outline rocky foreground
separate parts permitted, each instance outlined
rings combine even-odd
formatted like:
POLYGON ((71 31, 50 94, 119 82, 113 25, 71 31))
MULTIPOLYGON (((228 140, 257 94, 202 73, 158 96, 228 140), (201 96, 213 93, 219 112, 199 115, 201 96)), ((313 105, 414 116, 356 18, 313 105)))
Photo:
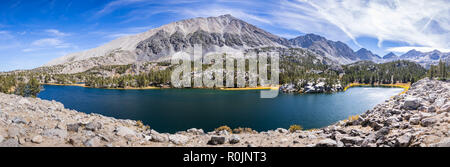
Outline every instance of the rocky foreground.
POLYGON ((25 98, 14 95, 0 94, 0 146, 5 147, 52 146, 98 147, 135 146, 148 146, 152 147, 167 146, 228 146, 251 147, 282 146, 307 147, 419 147, 450 146, 450 83, 423 79, 413 85, 407 93, 394 97, 359 116, 349 120, 345 120, 321 129, 291 132, 281 128, 265 132, 257 132, 249 130, 238 133, 231 133, 227 130, 206 133, 200 129, 192 129, 174 134, 159 133, 143 125, 139 122, 131 120, 122 120, 95 114, 87 114, 67 109, 59 102, 42 100, 35 98, 25 98))

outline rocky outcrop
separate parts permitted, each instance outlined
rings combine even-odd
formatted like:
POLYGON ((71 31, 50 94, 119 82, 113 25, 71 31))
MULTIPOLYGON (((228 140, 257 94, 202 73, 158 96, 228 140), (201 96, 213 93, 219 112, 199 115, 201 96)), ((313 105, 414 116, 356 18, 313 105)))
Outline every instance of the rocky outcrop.
POLYGON ((205 133, 203 130, 194 128, 174 134, 160 133, 148 128, 133 120, 122 120, 95 114, 87 114, 67 109, 60 102, 42 100, 35 98, 26 98, 14 95, 0 94, 0 147, 57 146, 91 147, 142 146, 222 146, 245 147, 285 146, 304 147, 428 147, 448 147, 450 143, 450 83, 424 79, 413 84, 409 91, 404 94, 396 96, 357 117, 350 120, 344 120, 337 123, 320 129, 290 132, 281 128, 258 133, 250 132, 231 133, 227 131, 205 133))
POLYGON ((320 78, 313 82, 308 82, 300 80, 300 81, 294 84, 290 83, 291 84, 284 84, 280 86, 280 91, 284 92, 285 93, 328 93, 341 91, 345 88, 338 82, 340 81, 334 81, 337 83, 328 83, 332 81, 328 81, 324 78, 320 78))

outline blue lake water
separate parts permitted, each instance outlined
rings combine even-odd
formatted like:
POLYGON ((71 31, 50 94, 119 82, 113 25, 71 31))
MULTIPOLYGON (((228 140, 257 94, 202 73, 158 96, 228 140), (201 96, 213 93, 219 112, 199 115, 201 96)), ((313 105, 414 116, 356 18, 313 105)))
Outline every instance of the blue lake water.
POLYGON ((297 95, 280 93, 278 97, 271 99, 260 99, 260 90, 230 91, 199 89, 174 89, 140 90, 116 90, 98 89, 68 86, 48 86, 37 96, 42 99, 59 101, 68 108, 87 113, 96 113, 116 118, 125 119, 141 120, 156 130, 162 132, 175 132, 192 128, 201 128, 208 132, 222 125, 227 125, 232 128, 241 127, 249 127, 258 131, 262 131, 279 128, 288 128, 293 124, 299 124, 306 129, 323 127, 344 119, 350 116, 360 114, 372 108, 376 105, 403 91, 403 89, 397 88, 365 87, 357 87, 351 88, 346 91, 332 94, 315 94, 297 95))

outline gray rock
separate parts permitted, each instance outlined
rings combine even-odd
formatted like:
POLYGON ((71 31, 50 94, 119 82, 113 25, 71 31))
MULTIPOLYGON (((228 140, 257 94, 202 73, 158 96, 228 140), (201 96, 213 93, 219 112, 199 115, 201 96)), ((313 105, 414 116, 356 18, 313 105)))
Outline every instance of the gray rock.
POLYGON ((236 144, 240 142, 240 137, 237 135, 232 135, 229 140, 229 143, 232 144, 236 144))
POLYGON ((437 143, 430 145, 432 147, 450 147, 450 138, 446 138, 437 143))
POLYGON ((377 131, 383 127, 383 125, 379 123, 375 122, 372 122, 368 125, 371 127, 376 131, 377 131))
POLYGON ((394 115, 401 114, 401 110, 395 109, 391 109, 389 110, 388 111, 388 112, 394 115))
POLYGON ((30 101, 25 98, 21 98, 18 102, 19 105, 27 105, 31 104, 30 101))
POLYGON ((229 134, 230 133, 226 130, 221 130, 223 131, 219 131, 218 134, 219 135, 223 135, 228 136, 229 134))
POLYGON ((136 136, 136 135, 135 131, 126 127, 120 126, 118 127, 117 127, 115 131, 117 136, 121 136, 123 137, 128 135, 132 135, 136 136))
POLYGON ((360 137, 354 137, 346 136, 342 138, 341 141, 342 142, 347 146, 357 145, 361 145, 363 141, 364 140, 360 137))
POLYGON ((426 127, 431 126, 437 122, 438 121, 434 118, 424 118, 426 119, 422 119, 421 124, 422 126, 426 127))
POLYGON ((17 117, 13 119, 12 122, 18 124, 27 124, 27 121, 20 117, 17 117))
POLYGON ((0 143, 4 141, 4 138, 1 134, 0 137, 0 143))
POLYGON ((287 129, 281 128, 277 128, 276 131, 280 133, 288 133, 289 131, 287 129))
POLYGON ((445 112, 450 112, 450 103, 446 103, 445 105, 441 106, 440 107, 439 111, 440 113, 445 112))
POLYGON ((363 134, 363 132, 359 130, 353 129, 352 129, 349 134, 352 136, 359 136, 363 134))
POLYGON ((386 127, 384 127, 382 128, 378 131, 376 132, 375 137, 377 139, 378 139, 387 135, 388 133, 389 135, 390 129, 386 127))
POLYGON ((89 123, 85 126, 86 131, 87 130, 94 131, 96 131, 102 128, 102 124, 99 122, 91 122, 89 123))
POLYGON ((405 134, 401 136, 396 139, 396 143, 395 146, 400 147, 408 147, 410 144, 412 139, 412 135, 408 133, 406 134, 405 134))
POLYGON ((152 130, 150 135, 151 137, 151 141, 156 142, 165 142, 169 141, 169 139, 167 135, 161 134, 153 130, 152 130))
POLYGON ((437 98, 433 104, 435 107, 439 107, 443 106, 446 102, 447 100, 444 98, 438 98, 438 100, 437 98))
POLYGON ((40 135, 36 135, 38 136, 35 136, 30 140, 34 143, 39 144, 43 142, 43 137, 40 135))
POLYGON ((388 118, 387 118, 385 122, 386 124, 391 125, 396 123, 400 121, 399 120, 397 117, 393 116, 392 116, 388 118))
POLYGON ((403 104, 404 108, 412 110, 414 110, 418 109, 419 106, 420 108, 420 102, 418 98, 410 97, 406 99, 405 98, 404 106, 403 104))
POLYGON ((203 135, 204 134, 204 130, 202 129, 190 128, 192 129, 188 129, 187 132, 195 135, 203 135))
POLYGON ((102 141, 109 142, 111 141, 109 138, 101 134, 97 134, 97 135, 102 141))
POLYGON ((11 139, 13 138, 6 140, 0 143, 0 147, 19 147, 19 144, 17 140, 15 139, 11 139))
POLYGON ((26 143, 25 138, 21 137, 17 140, 20 142, 18 143, 22 145, 26 143))
POLYGON ((66 130, 56 129, 47 129, 49 130, 45 130, 42 134, 44 136, 51 137, 66 138, 67 136, 67 132, 66 130))
POLYGON ((78 132, 78 128, 79 129, 81 125, 79 123, 75 124, 67 124, 67 129, 66 127, 67 131, 72 132, 78 132))
POLYGON ((420 117, 414 116, 416 117, 411 117, 409 120, 410 124, 414 125, 418 125, 420 122, 420 117))
POLYGON ((303 133, 299 135, 299 138, 303 139, 308 137, 308 135, 307 134, 303 134, 303 133))
POLYGON ((223 136, 212 136, 210 140, 208 142, 209 145, 213 145, 224 144, 226 140, 227 139, 223 136))
POLYGON ((147 135, 143 134, 144 140, 145 141, 151 141, 152 137, 149 135, 147 135))
POLYGON ((99 147, 103 146, 101 144, 101 139, 98 137, 94 137, 90 139, 89 139, 84 142, 83 143, 84 146, 89 147, 99 147))
POLYGON ((169 135, 169 141, 173 143, 174 144, 178 145, 182 145, 186 144, 189 140, 189 137, 188 137, 184 135, 178 134, 174 134, 176 135, 169 135))
POLYGON ((436 112, 436 108, 434 106, 430 106, 427 108, 427 112, 434 113, 432 112, 436 112))
POLYGON ((16 127, 11 127, 7 129, 8 132, 7 133, 10 138, 14 138, 15 137, 20 136, 21 132, 20 131, 22 130, 16 127))
POLYGON ((337 146, 337 142, 335 140, 329 139, 325 139, 320 141, 314 146, 317 147, 335 147, 337 146))
POLYGON ((138 139, 136 135, 130 134, 126 134, 128 135, 122 136, 129 142, 136 141, 138 139))
POLYGON ((374 141, 375 143, 377 139, 376 138, 376 134, 372 133, 366 137, 363 142, 361 146, 364 147, 370 147, 370 144, 374 143, 374 141))

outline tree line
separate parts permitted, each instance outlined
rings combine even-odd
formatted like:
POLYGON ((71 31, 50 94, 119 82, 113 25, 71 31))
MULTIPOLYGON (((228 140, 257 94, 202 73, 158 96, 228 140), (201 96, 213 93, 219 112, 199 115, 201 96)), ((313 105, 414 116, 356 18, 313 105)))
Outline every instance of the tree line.
POLYGON ((431 79, 437 78, 437 79, 445 81, 446 80, 448 80, 448 74, 450 71, 448 65, 441 60, 440 61, 438 65, 431 65, 430 68, 427 73, 427 77, 429 77, 431 79))
POLYGON ((13 75, 0 75, 0 92, 10 94, 14 94, 26 97, 36 97, 41 90, 41 87, 39 82, 36 78, 32 76, 24 78, 19 76, 13 75))
MULTIPOLYGON (((415 82, 427 76, 431 78, 437 78, 443 80, 447 80, 449 68, 442 60, 437 66, 432 66, 427 70, 421 66, 413 62, 405 61, 397 61, 379 64, 368 62, 359 62, 352 64, 337 67, 319 62, 311 56, 305 56, 303 57, 282 57, 280 60, 280 84, 291 83, 300 84, 297 86, 304 86, 308 82, 316 82, 320 80, 329 86, 339 83, 344 86, 350 83, 380 84, 401 83, 415 82)), ((86 86, 94 88, 122 88, 155 86, 158 87, 170 87, 171 73, 175 67, 171 66, 162 70, 154 70, 136 75, 125 74, 130 65, 114 67, 115 71, 119 71, 123 75, 115 75, 107 77, 90 72, 79 73, 75 74, 51 74, 39 72, 33 72, 11 73, 0 75, 0 92, 5 93, 10 93, 25 96, 37 96, 41 88, 40 84, 51 83, 65 84, 84 83, 86 86)), ((211 65, 203 65, 204 70, 211 65)), ((103 69, 113 69, 110 67, 100 67, 103 69)), ((248 70, 248 65, 246 62, 246 70, 248 70)))

